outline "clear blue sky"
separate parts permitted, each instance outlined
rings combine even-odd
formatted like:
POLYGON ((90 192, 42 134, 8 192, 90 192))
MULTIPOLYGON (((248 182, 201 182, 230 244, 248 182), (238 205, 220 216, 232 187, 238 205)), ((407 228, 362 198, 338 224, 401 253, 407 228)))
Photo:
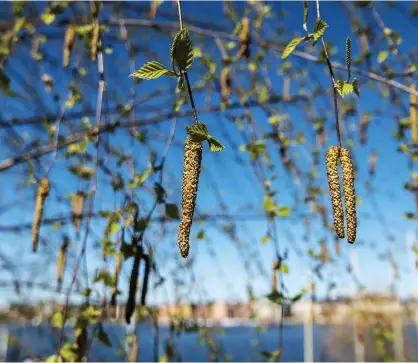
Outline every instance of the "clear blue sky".
MULTIPOLYGON (((342 258, 339 263, 323 268, 325 283, 318 282, 318 295, 323 298, 329 281, 337 282, 336 294, 345 294, 354 292, 354 285, 345 268, 350 256, 355 250, 360 271, 360 280, 369 290, 382 291, 389 286, 388 262, 378 259, 379 254, 391 250, 401 268, 401 279, 397 287, 401 297, 411 296, 414 288, 410 257, 407 253, 406 234, 415 232, 414 224, 403 217, 404 212, 413 211, 415 204, 411 194, 403 190, 403 184, 409 179, 406 157, 396 151, 398 146, 392 135, 396 125, 392 117, 380 117, 371 123, 368 131, 369 143, 352 150, 359 167, 357 193, 361 201, 358 207, 359 230, 357 243, 352 246, 341 240, 342 258), (373 185, 380 185, 373 202, 366 193, 363 182, 367 179, 368 155, 375 148, 379 156, 376 176, 373 185), (388 242, 387 231, 396 238, 393 242, 388 242)), ((222 196, 232 215, 262 213, 263 189, 256 181, 249 167, 236 162, 233 148, 217 129, 217 124, 222 123, 230 135, 237 135, 237 128, 220 112, 216 115, 200 115, 200 121, 207 123, 211 133, 225 143, 227 149, 218 154, 210 153, 206 146, 197 204, 198 211, 212 214, 219 210, 219 201, 210 185, 214 182, 222 192, 222 196)), ((194 269, 197 279, 213 299, 233 300, 246 298, 246 283, 249 275, 258 295, 269 293, 270 277, 262 277, 254 264, 247 270, 235 245, 216 228, 206 228, 206 239, 198 241, 192 239, 190 254, 196 257, 194 269), (209 254, 210 249, 216 250, 216 260, 209 254)), ((290 295, 296 294, 306 283, 306 274, 311 265, 307 257, 299 257, 294 253, 295 248, 305 252, 308 246, 318 251, 320 238, 326 238, 329 249, 333 251, 333 238, 315 223, 308 242, 303 239, 305 232, 303 225, 295 219, 294 214, 302 213, 303 209, 295 210, 288 220, 277 222, 278 236, 281 250, 289 249, 289 274, 283 278, 290 295), (294 238, 289 240, 289 231, 294 238)), ((17 266, 17 275, 26 280, 44 281, 49 279, 55 287, 55 254, 62 231, 54 232, 46 228, 41 234, 50 241, 50 246, 41 248, 49 251, 40 263, 40 254, 33 256, 31 252, 30 234, 2 234, 1 252, 17 266), (36 268, 37 274, 30 267, 32 263, 36 268), (29 266, 20 270, 19 265, 29 266)), ((16 208, 0 215, 0 226, 32 221, 34 186, 15 191, 15 183, 19 167, 0 174, 2 187, 1 205, 22 198, 27 198, 23 208, 16 208)), ((125 48, 117 47, 111 55, 105 55, 105 69, 112 69, 106 76, 111 90, 117 89, 117 95, 109 95, 109 105, 114 105, 115 99, 127 104, 130 90, 129 69, 125 48)), ((338 47, 338 53, 332 56, 333 60, 344 62, 345 37, 352 35, 346 15, 341 4, 333 2, 321 2, 321 15, 330 26, 324 35, 338 47)), ((275 255, 272 241, 262 245, 261 239, 268 227, 265 220, 239 222, 238 236, 252 252, 259 254, 263 265, 268 274, 275 255)), ((180 180, 182 148, 175 144, 185 139, 184 126, 190 123, 190 119, 178 119, 174 143, 168 155, 164 183, 171 201, 180 203, 180 180)), ((177 224, 167 225, 169 237, 159 240, 159 226, 147 232, 146 239, 171 246, 158 251, 158 259, 161 272, 167 279, 167 291, 172 292, 170 279, 173 275, 174 256, 178 256, 177 247, 177 224)), ((392 12, 384 2, 377 5, 387 26, 402 34, 404 40, 400 47, 401 51, 410 50, 417 35, 417 29, 398 12, 392 12)), ((221 2, 183 2, 184 17, 193 16, 197 20, 224 25, 231 25, 223 15, 221 2)), ((283 26, 289 38, 302 32, 302 2, 269 3, 273 11, 285 10, 287 15, 283 26)), ((51 170, 51 177, 59 181, 50 198, 75 192, 79 183, 65 171, 67 163, 59 158, 51 170)), ((357 104, 360 113, 378 108, 382 114, 394 107, 361 85, 367 80, 358 77, 363 96, 357 104)), ((282 171, 272 187, 278 191, 278 205, 291 205, 292 199, 289 177, 282 171)), ((329 77, 325 65, 313 65, 308 62, 288 57, 297 67, 306 68, 324 86, 329 86, 329 77)), ((303 113, 296 107, 287 106, 280 111, 301 122, 295 122, 295 126, 312 143, 312 131, 303 120, 303 113)), ((140 97, 161 86, 176 87, 171 78, 148 81, 135 86, 136 97, 140 97)), ((113 206, 115 201, 107 186, 100 183, 95 207, 105 209, 113 206)), ((44 70, 54 76, 60 94, 64 99, 69 75, 54 66, 44 70)), ((15 110, 20 103, 2 96, 0 102, 3 120, 21 114, 15 110)), ((270 55, 267 62, 272 83, 282 85, 282 79, 276 72, 282 61, 279 55, 270 55)), ((88 253, 89 275, 102 266, 99 253, 91 247, 95 240, 91 237, 88 253)), ((159 37, 156 49, 160 56, 159 61, 168 65, 170 40, 166 37, 159 37)), ((111 140, 126 151, 131 149, 125 135, 111 135, 111 140)), ((16 49, 15 69, 25 66, 27 51, 16 49)), ((150 295, 150 303, 168 300, 163 288, 150 295)), ((149 155, 137 146, 133 151, 145 167, 149 155)), ((257 121, 267 130, 266 115, 259 111, 254 111, 257 121)), ((46 207, 46 216, 56 215, 64 206, 46 207)), ((159 134, 169 135, 170 120, 160 125, 159 134)), ((274 24, 267 22, 266 37, 274 40, 274 24)), ((139 51, 136 61, 136 68, 150 60, 139 51)), ((92 236, 103 234, 104 225, 95 223, 92 236)), ((15 296, 10 289, 0 297, 0 304, 15 296)), ((44 110, 24 109, 22 116, 36 115, 44 110)), ((171 2, 164 2, 160 9, 164 11, 175 11, 171 2)), ((135 115, 139 118, 154 115, 137 108, 135 115)), ((358 117, 354 117, 346 127, 349 131, 359 123, 358 117)), ((319 107, 332 107, 332 100, 323 98, 319 107)), ((58 62, 61 63, 60 44, 52 42, 51 47, 56 47, 58 62)), ((310 28, 313 27, 314 3, 310 2, 310 28)), ((192 85, 198 82, 193 67, 189 72, 192 85)), ((45 101, 54 112, 57 108, 45 93, 45 101)), ((196 97, 197 108, 205 105, 205 97, 196 97)), ((97 97, 94 89, 89 95, 93 108, 97 97)), ((12 154, 2 146, 1 160, 12 154)), ((142 29, 133 37, 147 37, 146 29, 142 29)), ((130 261, 124 268, 124 282, 130 271, 130 261)), ((70 267, 74 265, 76 249, 71 252, 70 267)), ((320 172, 325 186, 325 167, 323 162, 320 172)), ((357 43, 353 42, 352 56, 358 54, 357 43)), ((201 226, 194 224, 192 237, 198 233, 201 226)), ((20 128, 20 132, 27 131, 32 138, 35 130, 20 128)), ((163 150, 164 140, 155 144, 158 150, 163 150)), ((198 298, 195 288, 190 288, 190 296, 198 298)), ((244 142, 238 135, 235 140, 239 147, 244 142)), ((239 12, 245 3, 234 3, 239 12)), ((332 134, 327 146, 336 144, 332 134)), ((198 45, 198 39, 192 34, 193 44, 198 45)), ((210 42, 210 49, 217 52, 217 48, 210 42)), ((73 237, 72 227, 65 231, 73 237)), ((330 117, 327 122, 328 129, 333 122, 330 117)), ((275 91, 281 92, 281 86, 274 86, 275 91)), ((407 105, 408 97, 405 93, 403 102, 407 105)), ((50 160, 51 155, 43 159, 44 164, 50 160)), ((299 158, 308 157, 299 151, 299 158)), ((149 205, 150 200, 146 199, 143 205, 149 205)), ((279 164, 280 160, 274 155, 274 160, 279 164)), ((247 163, 249 157, 241 155, 247 163)), ((213 56, 219 61, 218 52, 213 56)), ((357 138, 357 131, 350 131, 357 138)), ((41 293, 39 297, 52 295, 41 293)), ((1 129, 2 137, 7 132, 1 129)), ((187 103, 182 109, 190 108, 187 103)))

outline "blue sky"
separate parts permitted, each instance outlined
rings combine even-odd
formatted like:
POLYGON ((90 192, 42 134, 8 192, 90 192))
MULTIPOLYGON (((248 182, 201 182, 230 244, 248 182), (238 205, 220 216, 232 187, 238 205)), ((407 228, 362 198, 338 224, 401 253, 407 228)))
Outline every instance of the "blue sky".
MULTIPOLYGON (((405 192, 402 185, 410 178, 406 157, 396 151, 398 145, 391 134, 397 127, 391 112, 394 106, 363 85, 366 79, 358 77, 362 94, 357 106, 360 113, 378 108, 384 116, 371 122, 368 132, 369 141, 367 145, 354 147, 352 151, 359 168, 356 190, 361 201, 358 207, 358 241, 353 246, 341 240, 342 257, 339 263, 323 268, 325 282, 318 281, 318 295, 323 298, 328 282, 337 282, 336 294, 354 293, 355 286, 346 270, 346 264, 354 253, 357 257, 361 282, 370 290, 381 291, 389 287, 388 262, 379 260, 378 254, 391 250, 401 268, 401 279, 396 287, 403 298, 412 295, 414 277, 406 242, 407 234, 415 233, 415 225, 404 218, 404 212, 415 210, 413 194, 405 192), (369 152, 375 148, 379 156, 374 186, 378 187, 373 200, 365 193, 364 182, 367 178, 369 152), (387 233, 396 237, 394 242, 388 242, 387 233)), ((236 215, 261 214, 264 193, 247 164, 249 160, 243 153, 244 164, 236 161, 233 146, 225 139, 219 125, 231 135, 238 146, 244 143, 235 125, 222 112, 212 115, 200 114, 199 119, 208 125, 210 132, 226 144, 226 149, 220 154, 210 153, 206 145, 197 205, 199 211, 211 214, 219 212, 219 200, 213 190, 212 184, 219 188, 231 214, 236 215)), ((255 264, 245 268, 238 248, 217 228, 209 227, 204 240, 192 240, 190 253, 197 258, 193 270, 198 281, 208 293, 208 298, 226 300, 246 299, 246 282, 250 278, 257 295, 269 293, 270 277, 261 276, 255 264), (216 259, 211 256, 211 250, 216 251, 216 259)), ((333 236, 321 229, 317 220, 307 242, 304 238, 305 232, 303 225, 295 216, 303 210, 299 208, 286 220, 276 222, 281 252, 289 248, 289 274, 285 275, 284 282, 291 295, 297 294, 306 283, 307 271, 313 266, 307 256, 299 258, 293 250, 319 249, 318 241, 325 237, 331 252, 333 248, 333 236)), ((17 266, 20 259, 25 266, 36 266, 35 271, 29 268, 16 270, 21 279, 48 280, 55 286, 55 256, 62 233, 68 233, 74 240, 74 232, 70 226, 64 231, 52 231, 46 227, 41 233, 50 242, 40 249, 49 252, 42 256, 30 254, 30 234, 2 234, 1 251, 17 266)), ((167 292, 172 302, 175 292, 170 280, 173 276, 177 251, 177 223, 167 225, 168 236, 159 240, 160 227, 152 228, 146 235, 146 241, 165 245, 157 251, 161 274, 167 278, 167 290, 161 288, 150 292, 150 303, 167 301, 167 292)), ((15 183, 22 166, 0 174, 3 187, 2 205, 15 199, 28 198, 22 206, 0 215, 0 226, 32 221, 34 186, 15 191, 15 183)), ((119 46, 109 55, 105 55, 105 67, 109 90, 109 107, 113 106, 116 100, 127 104, 131 85, 129 65, 124 46, 119 46)), ((256 253, 268 274, 275 255, 272 241, 262 245, 261 239, 268 229, 267 221, 259 220, 238 222, 237 235, 246 247, 245 254, 256 253)), ((343 63, 346 36, 353 38, 343 5, 332 2, 321 2, 321 15, 329 25, 325 35, 339 50, 331 59, 343 63)), ((180 178, 182 154, 181 144, 186 136, 184 127, 193 121, 189 118, 178 118, 174 142, 168 154, 164 182, 170 201, 180 203, 180 178)), ((185 18, 192 16, 197 20, 233 27, 222 14, 222 2, 192 2, 186 1, 182 7, 185 18)), ((387 26, 402 34, 404 39, 400 51, 409 51, 418 32, 400 12, 390 10, 384 2, 377 6, 387 26)), ((283 26, 289 39, 302 33, 302 2, 269 3, 274 12, 281 8, 287 12, 283 26)), ((79 186, 77 181, 66 172, 67 162, 59 157, 49 173, 57 182, 51 194, 51 201, 58 196, 75 192, 79 186)), ((278 191, 278 205, 291 205, 294 186, 289 187, 292 181, 282 169, 271 187, 278 191)), ((13 116, 30 116, 46 111, 35 107, 16 112, 22 102, 1 96, 2 119, 9 119, 13 116)), ((304 121, 305 115, 301 107, 280 106, 280 113, 288 113, 298 131, 302 131, 309 142, 313 142, 311 127, 304 121)), ((287 59, 296 67, 304 68, 326 88, 329 84, 329 77, 325 65, 316 65, 291 56, 287 59)), ((121 132, 109 138, 126 152, 131 151, 145 169, 148 161, 148 152, 137 146, 131 150, 126 134, 121 132)), ((96 235, 103 233, 104 224, 94 223, 88 250, 89 276, 93 275, 96 268, 103 267, 99 254, 92 246, 96 235)), ((98 209, 111 207, 122 200, 120 196, 114 199, 107 184, 100 182, 95 204, 98 209)), ((176 88, 173 79, 162 79, 147 81, 134 86, 137 99, 160 86, 176 88)), ((54 76, 60 96, 65 98, 67 92, 66 85, 70 76, 59 67, 47 66, 44 71, 54 76)), ((282 77, 276 73, 283 62, 278 54, 270 54, 266 60, 273 85, 282 84, 282 77)), ((160 63, 169 64, 169 37, 161 36, 154 40, 160 63)), ((27 50, 17 48, 14 69, 36 70, 36 65, 26 65, 27 50)), ((357 137, 358 117, 352 117, 345 124, 349 136, 357 137)), ((64 204, 55 203, 46 207, 46 216, 56 215, 58 211, 68 211, 64 204)), ((265 113, 255 110, 254 114, 264 131, 269 130, 265 113)), ((202 295, 192 286, 181 290, 188 297, 199 299, 202 295)), ((45 102, 53 113, 58 107, 47 93, 41 90, 45 102)), ((170 120, 159 125, 158 134, 167 137, 170 129, 170 120)), ((265 37, 274 40, 274 30, 277 25, 267 21, 265 37)), ((57 49, 57 62, 61 63, 61 43, 53 39, 50 49, 57 49)), ((85 94, 86 100, 94 107, 97 94, 95 89, 85 94)), ((332 107, 331 99, 324 97, 317 103, 319 109, 332 107)), ((213 51, 212 55, 219 63, 219 54, 212 40, 204 45, 213 51)), ((136 107, 135 112, 138 119, 156 115, 136 107)), ((131 37, 149 41, 147 31, 143 28, 131 37)), ((140 52, 135 60, 136 68, 150 59, 140 52)), ((30 138, 43 131, 21 127, 18 132, 27 132, 30 138)), ((198 82, 197 71, 192 67, 189 73, 192 86, 198 82)), ((15 297, 11 289, 0 298, 0 304, 15 297)), ((164 2, 159 11, 175 11, 170 2, 164 2)), ((309 162, 309 156, 294 146, 291 150, 309 162)), ((322 162, 320 170, 322 185, 326 187, 325 166, 322 162)), ((73 246, 69 266, 73 267, 78 246, 73 246)), ((314 22, 314 3, 310 1, 310 29, 314 22)), ((205 105, 205 97, 196 96, 197 109, 205 105)), ((2 145, 0 151, 3 159, 13 155, 2 145)), ((165 139, 152 143, 161 153, 165 139)), ((122 281, 129 275, 131 262, 125 265, 122 281)), ((326 146, 335 145, 335 136, 332 132, 326 146)), ((192 229, 192 236, 196 235, 201 228, 197 222, 192 229)), ((357 43, 353 41, 352 56, 359 53, 357 43)), ((143 213, 152 201, 145 196, 143 213)), ((234 2, 241 15, 244 3, 234 2)), ((333 120, 329 117, 326 124, 328 129, 332 128, 333 120)), ((403 94, 403 103, 407 104, 409 95, 403 94)), ((39 293, 38 297, 54 297, 46 293, 39 293)), ((46 165, 50 159, 50 154, 41 161, 46 165)), ((195 47, 199 42, 192 33, 195 47)), ((182 110, 188 110, 190 105, 182 105, 182 110)), ((276 153, 273 161, 280 163, 276 153)), ((280 93, 281 85, 273 88, 280 93)), ((293 84, 291 95, 297 92, 293 84)), ((403 2, 401 9, 410 6, 403 2)), ((3 138, 6 134, 4 128, 1 132, 3 138)), ((325 198, 328 208, 331 203, 325 198)), ((100 173, 99 181, 105 177, 100 173)))

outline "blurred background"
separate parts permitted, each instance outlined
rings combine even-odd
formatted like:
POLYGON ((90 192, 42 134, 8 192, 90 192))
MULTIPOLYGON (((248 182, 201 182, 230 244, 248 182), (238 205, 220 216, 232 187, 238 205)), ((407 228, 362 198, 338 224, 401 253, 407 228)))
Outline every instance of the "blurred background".
POLYGON ((129 76, 147 62, 156 60, 171 70, 170 46, 180 27, 177 1, 128 2, 66 1, 40 2, 2 2, 0 8, 0 178, 0 360, 107 361, 418 361, 418 188, 417 47, 417 2, 320 2, 320 16, 328 25, 323 36, 336 80, 357 82, 360 93, 338 94, 339 122, 342 144, 354 157, 358 229, 354 245, 335 237, 325 163, 326 151, 337 143, 332 84, 321 41, 300 42, 288 57, 281 58, 290 40, 314 33, 318 3, 246 1, 181 1, 180 13, 193 43, 194 62, 187 73, 199 119, 226 148, 215 154, 205 145, 188 259, 181 258, 176 241, 181 211, 181 182, 185 128, 194 122, 186 84, 179 88, 175 77, 162 76, 148 81, 129 76), (346 37, 351 38, 351 76, 346 70, 346 37), (49 179, 49 194, 41 191, 41 178, 49 179), (126 313, 135 307, 130 324, 126 323, 126 313))

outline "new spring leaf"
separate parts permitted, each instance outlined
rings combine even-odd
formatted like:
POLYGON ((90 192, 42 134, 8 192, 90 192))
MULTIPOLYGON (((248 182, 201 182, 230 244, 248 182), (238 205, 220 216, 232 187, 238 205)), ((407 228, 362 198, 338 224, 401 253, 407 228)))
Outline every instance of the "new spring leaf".
POLYGON ((170 54, 173 61, 176 66, 182 70, 186 70, 192 66, 194 56, 194 52, 192 42, 187 29, 183 29, 177 33, 174 39, 171 49, 170 54))
POLYGON ((152 62, 148 62, 138 70, 129 76, 133 77, 145 79, 149 80, 158 78, 163 75, 172 76, 176 76, 173 72, 164 67, 161 63, 154 61, 150 61, 152 62))

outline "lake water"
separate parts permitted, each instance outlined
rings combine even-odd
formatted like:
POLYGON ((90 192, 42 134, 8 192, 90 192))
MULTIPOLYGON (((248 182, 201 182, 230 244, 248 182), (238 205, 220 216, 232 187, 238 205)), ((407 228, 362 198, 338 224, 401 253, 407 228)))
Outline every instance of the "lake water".
MULTIPOLYGON (((218 338, 222 345, 224 353, 229 355, 233 361, 259 361, 266 360, 259 351, 273 351, 277 349, 279 337, 277 327, 270 327, 261 333, 257 333, 254 327, 238 326, 223 328, 224 334, 218 338)), ((8 361, 21 361, 28 358, 45 357, 54 354, 59 337, 57 331, 52 329, 45 325, 36 326, 26 325, 8 325, 9 344, 4 359, 8 361)), ((354 361, 352 333, 352 326, 325 326, 319 325, 314 327, 314 356, 316 361, 354 361)), ((113 347, 107 347, 96 341, 92 345, 89 357, 89 361, 122 361, 126 360, 118 352, 123 346, 125 331, 123 326, 107 325, 105 327, 113 347)), ((283 344, 282 361, 304 361, 303 332, 303 326, 297 325, 285 325, 283 329, 283 344)), ((182 333, 176 343, 176 348, 180 352, 182 361, 209 361, 207 346, 199 344, 197 333, 182 333)), ((154 345, 152 328, 146 324, 139 326, 139 361, 153 361, 154 345)), ((418 342, 417 329, 415 325, 407 325, 405 329, 405 355, 407 361, 418 361, 418 342)), ((164 354, 163 342, 169 333, 168 327, 162 326, 159 330, 159 357, 164 354)), ((226 360, 225 356, 219 360, 226 360)))

